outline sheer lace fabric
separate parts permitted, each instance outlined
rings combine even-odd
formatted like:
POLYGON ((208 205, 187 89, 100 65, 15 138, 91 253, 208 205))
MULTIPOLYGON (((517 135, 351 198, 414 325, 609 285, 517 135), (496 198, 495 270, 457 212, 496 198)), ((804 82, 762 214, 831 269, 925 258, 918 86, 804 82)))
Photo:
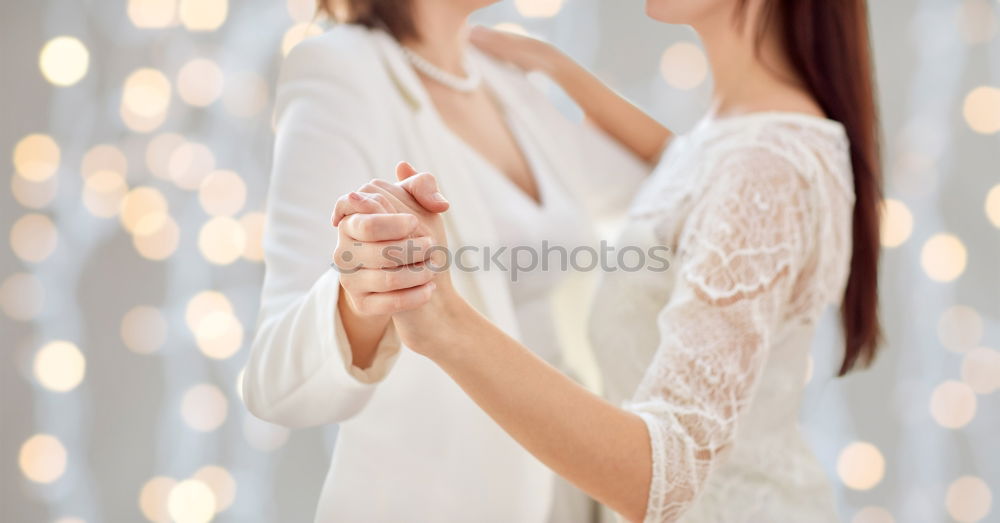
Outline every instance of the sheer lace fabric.
POLYGON ((646 521, 835 521, 825 477, 798 433, 797 417, 813 325, 826 307, 839 301, 847 275, 852 194, 850 164, 844 132, 835 122, 795 115, 767 114, 706 123, 674 143, 637 202, 623 233, 624 241, 667 246, 675 252, 667 273, 641 272, 606 275, 594 311, 592 332, 610 391, 634 390, 625 406, 642 417, 649 430, 653 463, 646 521), (624 299, 639 302, 622 311, 607 305, 624 299))

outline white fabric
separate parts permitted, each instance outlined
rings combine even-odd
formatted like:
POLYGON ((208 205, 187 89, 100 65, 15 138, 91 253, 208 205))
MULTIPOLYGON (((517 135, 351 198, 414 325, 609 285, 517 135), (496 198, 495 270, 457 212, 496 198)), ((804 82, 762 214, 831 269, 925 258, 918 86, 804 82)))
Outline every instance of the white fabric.
MULTIPOLYGON (((332 463, 317 511, 316 520, 367 523, 411 521, 543 522, 548 517, 553 475, 505 434, 433 362, 401 348, 391 332, 379 347, 374 366, 364 371, 351 365, 350 352, 337 314, 338 274, 329 267, 337 233, 328 223, 336 198, 375 177, 393 180, 395 163, 403 159, 438 176, 442 191, 454 204, 445 218, 452 247, 497 244, 497 228, 484 208, 507 203, 482 197, 474 179, 476 169, 446 142, 447 130, 396 42, 382 32, 343 25, 297 46, 286 59, 278 86, 276 110, 277 134, 264 240, 266 272, 257 329, 244 379, 244 401, 255 416, 293 428, 341 422, 332 463)), ((475 54, 485 80, 510 115, 522 124, 523 138, 533 143, 559 185, 593 197, 582 201, 594 213, 624 208, 646 171, 640 163, 597 132, 567 120, 519 74, 475 54)), ((509 334, 521 338, 506 273, 496 271, 453 274, 458 290, 475 306, 509 334)))
POLYGON ((797 422, 810 344, 817 319, 826 307, 840 302, 849 265, 853 186, 847 138, 840 123, 789 113, 764 113, 715 121, 706 120, 690 133, 675 140, 634 204, 617 244, 670 247, 672 264, 668 271, 617 272, 604 274, 591 316, 591 336, 610 399, 639 414, 647 424, 652 446, 653 466, 646 522, 836 522, 832 492, 825 475, 799 433, 797 422))

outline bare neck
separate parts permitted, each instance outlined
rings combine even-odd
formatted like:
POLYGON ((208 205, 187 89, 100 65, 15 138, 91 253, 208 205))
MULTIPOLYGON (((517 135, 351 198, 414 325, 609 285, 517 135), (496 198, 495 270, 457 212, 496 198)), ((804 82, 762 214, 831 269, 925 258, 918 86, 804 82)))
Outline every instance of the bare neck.
POLYGON ((413 6, 413 18, 419 38, 406 40, 401 43, 438 67, 448 72, 459 75, 466 75, 463 65, 463 57, 467 40, 466 34, 467 21, 471 11, 458 6, 458 2, 422 1, 414 1, 413 6))

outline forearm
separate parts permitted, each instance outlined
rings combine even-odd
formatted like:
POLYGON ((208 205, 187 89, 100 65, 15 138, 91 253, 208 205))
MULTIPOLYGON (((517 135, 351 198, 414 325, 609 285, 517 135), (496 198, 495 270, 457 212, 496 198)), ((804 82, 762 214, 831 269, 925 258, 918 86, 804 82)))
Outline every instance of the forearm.
POLYGON ((581 107, 588 119, 648 163, 656 162, 672 134, 668 129, 609 87, 583 67, 559 51, 552 48, 545 71, 581 107))
POLYGON ((365 316, 357 313, 351 305, 350 300, 341 289, 338 302, 338 309, 347 339, 349 343, 352 356, 352 365, 361 369, 366 369, 371 366, 374 361, 379 344, 386 332, 392 316, 365 316))
POLYGON ((450 311, 445 318, 438 317, 432 358, 458 383, 473 400, 525 448, 552 469, 597 499, 631 520, 641 520, 645 513, 651 470, 651 453, 645 424, 638 416, 616 407, 586 390, 536 356, 462 302, 458 309, 450 311))

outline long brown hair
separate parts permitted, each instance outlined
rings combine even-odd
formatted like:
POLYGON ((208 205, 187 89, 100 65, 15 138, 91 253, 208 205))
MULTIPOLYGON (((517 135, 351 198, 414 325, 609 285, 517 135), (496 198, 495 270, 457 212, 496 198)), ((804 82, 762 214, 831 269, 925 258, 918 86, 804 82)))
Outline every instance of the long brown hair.
MULTIPOLYGON (((758 41, 775 23, 791 65, 828 117, 842 123, 849 137, 855 196, 852 230, 853 250, 850 263, 850 273, 840 311, 846 350, 837 376, 843 376, 859 365, 866 367, 872 362, 881 340, 881 330, 878 309, 878 270, 880 251, 880 214, 882 198, 882 182, 877 109, 867 5, 866 0, 764 0, 757 28, 758 41)), ((739 0, 740 12, 744 15, 748 0, 739 0)))

